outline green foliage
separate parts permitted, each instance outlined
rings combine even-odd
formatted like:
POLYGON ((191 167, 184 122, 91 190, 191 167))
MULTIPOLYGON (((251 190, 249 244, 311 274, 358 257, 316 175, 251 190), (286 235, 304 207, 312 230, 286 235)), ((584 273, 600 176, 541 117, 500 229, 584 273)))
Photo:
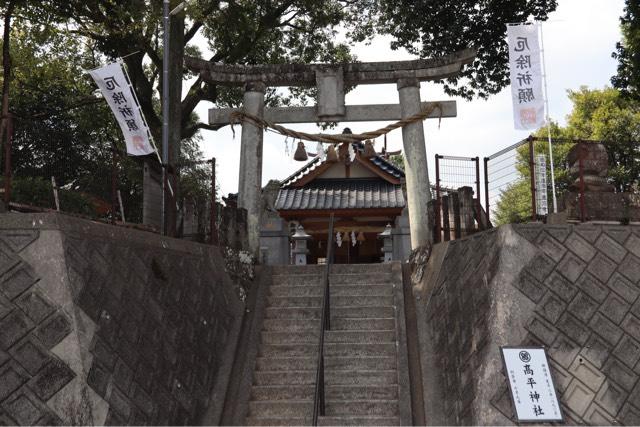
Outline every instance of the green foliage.
POLYGON ((526 222, 531 216, 531 190, 529 180, 521 179, 506 187, 506 189, 501 192, 495 213, 494 221, 494 225, 498 226, 505 224, 526 222))
POLYGON ((573 111, 568 117, 567 133, 569 137, 576 138, 600 140, 604 141, 609 157, 609 175, 611 183, 615 186, 618 191, 637 191, 640 185, 640 153, 639 149, 640 133, 640 100, 622 96, 618 90, 606 87, 602 90, 591 90, 583 87, 577 91, 569 91, 569 97, 574 105, 573 111))
MULTIPOLYGON (((51 181, 40 177, 19 177, 12 180, 12 201, 17 203, 49 209, 55 209, 55 201, 51 181)), ((79 214, 97 219, 99 216, 95 198, 85 193, 60 189, 58 194, 61 211, 79 214)))
POLYGON ((618 62, 617 74, 611 80, 614 87, 621 90, 622 94, 636 100, 640 100, 640 5, 637 0, 626 0, 626 6, 624 11, 624 15, 620 18, 623 40, 616 45, 616 51, 612 55, 618 62))
MULTIPOLYGON (((576 91, 568 91, 568 95, 573 104, 572 112, 567 116, 567 127, 560 127, 552 122, 551 133, 553 138, 593 140, 603 141, 609 155, 609 180, 619 192, 637 192, 640 187, 640 151, 638 142, 640 138, 640 102, 622 96, 618 90, 610 88, 599 90, 593 90, 583 87, 576 91)), ((521 222, 531 217, 530 206, 530 175, 528 145, 526 144, 517 149, 517 159, 516 166, 519 176, 517 183, 504 190, 496 211, 497 223, 502 224, 508 222, 521 222), (526 211, 522 209, 522 203, 526 203, 528 207, 526 211)), ((556 190, 559 199, 571 184, 568 172, 567 154, 574 144, 570 142, 557 142, 552 145, 553 150, 556 190)), ((546 154, 548 167, 548 143, 539 141, 534 144, 534 154, 546 154)), ((548 134, 546 126, 537 132, 534 136, 546 138, 548 134)), ((547 174, 547 184, 551 186, 550 170, 547 174)), ((552 201, 550 186, 548 192, 548 200, 552 201)))
POLYGON ((421 57, 439 57, 465 48, 476 47, 477 57, 473 64, 465 69, 461 75, 446 80, 444 87, 447 92, 467 98, 478 96, 484 98, 497 93, 509 84, 508 65, 508 47, 505 40, 506 24, 521 22, 533 19, 544 21, 550 12, 554 11, 557 5, 557 0, 523 0, 513 1, 507 0, 489 1, 467 0, 450 0, 442 1, 424 0, 406 1, 388 0, 376 1, 370 0, 362 3, 372 4, 377 13, 375 27, 380 33, 392 35, 395 39, 392 43, 393 48, 402 47, 421 57))

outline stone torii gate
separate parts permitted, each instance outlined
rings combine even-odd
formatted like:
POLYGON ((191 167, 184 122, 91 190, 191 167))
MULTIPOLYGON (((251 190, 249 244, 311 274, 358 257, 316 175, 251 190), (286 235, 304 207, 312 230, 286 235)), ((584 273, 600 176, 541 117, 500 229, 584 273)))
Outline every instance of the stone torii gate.
MULTIPOLYGON (((186 66, 192 70, 198 72, 203 80, 212 84, 244 87, 243 111, 273 123, 307 123, 363 121, 388 121, 405 119, 423 111, 436 103, 420 103, 420 82, 439 80, 457 75, 465 64, 471 63, 475 57, 475 50, 468 49, 441 58, 406 61, 330 64, 238 65, 214 63, 194 58, 186 58, 186 66), (400 105, 345 105, 345 85, 354 86, 361 84, 380 84, 397 83, 400 105), (266 86, 307 87, 316 85, 318 89, 318 98, 316 107, 264 108, 266 86)), ((428 174, 423 123, 419 121, 402 127, 406 182, 412 249, 430 242, 432 233, 429 228, 427 205, 431 198, 428 174)), ((238 206, 247 209, 249 243, 253 252, 257 254, 259 247, 260 210, 263 140, 263 129, 250 122, 242 121, 242 128, 238 206)), ((208 122, 213 125, 222 125, 231 123, 231 115, 239 109, 210 109, 208 122)), ((442 101, 440 110, 432 113, 430 118, 447 117, 456 117, 456 101, 442 101)))

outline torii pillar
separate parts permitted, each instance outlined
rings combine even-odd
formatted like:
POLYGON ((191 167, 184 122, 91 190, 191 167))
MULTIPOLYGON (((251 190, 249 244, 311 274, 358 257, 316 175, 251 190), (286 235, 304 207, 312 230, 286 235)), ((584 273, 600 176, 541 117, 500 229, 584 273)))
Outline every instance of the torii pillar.
MULTIPOLYGON (((402 128, 405 172, 410 228, 411 244, 412 250, 428 243, 432 243, 433 235, 430 230, 427 212, 427 207, 431 197, 423 122, 419 121, 407 125, 402 128)), ((402 78, 397 81, 402 119, 408 118, 421 112, 420 89, 420 81, 416 78, 402 78)))
MULTIPOLYGON (((247 222, 248 242, 252 252, 257 256, 259 248, 259 237, 261 209, 261 204, 263 144, 263 129, 245 121, 242 124, 238 195, 238 207, 247 209, 247 222)), ((246 82, 243 101, 244 109, 247 113, 260 117, 264 115, 265 92, 266 88, 265 84, 259 81, 246 82)))
MULTIPOLYGON (((213 84, 232 86, 245 86, 244 111, 274 123, 300 123, 370 121, 388 121, 411 117, 433 104, 420 102, 420 82, 440 80, 457 75, 464 65, 473 62, 476 52, 472 49, 467 49, 441 58, 406 61, 336 64, 239 65, 213 63, 199 59, 187 57, 185 61, 187 67, 198 72, 203 80, 213 84), (273 87, 286 86, 316 86, 318 90, 318 105, 312 107, 264 108, 264 94, 266 85, 273 87), (357 105, 349 106, 344 104, 344 87, 362 84, 383 84, 396 83, 399 93, 400 105, 357 105)), ((402 128, 405 157, 405 170, 412 250, 433 241, 429 225, 427 205, 431 198, 423 124, 421 120, 402 128)), ((240 175, 238 205, 248 210, 248 232, 251 251, 258 255, 259 241, 263 130, 245 121, 242 126, 240 175)), ((238 109, 212 109, 209 113, 209 124, 221 125, 230 123, 230 115, 238 109)), ((456 106, 454 101, 439 102, 440 110, 431 112, 431 118, 456 117, 456 106)))

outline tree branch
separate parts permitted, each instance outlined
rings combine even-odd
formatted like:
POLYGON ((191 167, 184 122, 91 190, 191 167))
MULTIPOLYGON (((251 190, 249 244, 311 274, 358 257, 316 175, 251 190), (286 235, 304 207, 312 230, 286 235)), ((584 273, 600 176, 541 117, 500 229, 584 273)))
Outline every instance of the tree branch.
POLYGON ((190 126, 187 126, 183 131, 182 135, 184 139, 188 139, 194 136, 198 131, 203 129, 206 130, 216 131, 226 126, 226 124, 222 125, 211 125, 204 123, 200 122, 190 126))

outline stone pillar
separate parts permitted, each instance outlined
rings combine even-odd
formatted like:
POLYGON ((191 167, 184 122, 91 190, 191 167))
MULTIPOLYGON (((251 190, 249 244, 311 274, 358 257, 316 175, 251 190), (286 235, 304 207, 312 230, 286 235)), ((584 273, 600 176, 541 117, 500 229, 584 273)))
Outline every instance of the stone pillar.
MULTIPOLYGON (((407 188, 407 201, 411 231, 411 245, 413 249, 431 242, 432 236, 428 226, 427 204, 431 198, 426 155, 424 131, 422 120, 402 127, 406 184, 407 188)), ((421 112, 420 93, 420 82, 415 78, 399 79, 397 85, 399 96, 402 119, 406 118, 421 112)))
MULTIPOLYGON (((239 185, 238 190, 238 207, 247 209, 247 226, 249 247, 254 256, 258 257, 260 235, 261 191, 262 162, 263 150, 263 129, 243 121, 242 128, 239 185)), ((264 111, 265 87, 263 82, 248 82, 245 87, 243 103, 245 112, 262 118, 264 111)))

